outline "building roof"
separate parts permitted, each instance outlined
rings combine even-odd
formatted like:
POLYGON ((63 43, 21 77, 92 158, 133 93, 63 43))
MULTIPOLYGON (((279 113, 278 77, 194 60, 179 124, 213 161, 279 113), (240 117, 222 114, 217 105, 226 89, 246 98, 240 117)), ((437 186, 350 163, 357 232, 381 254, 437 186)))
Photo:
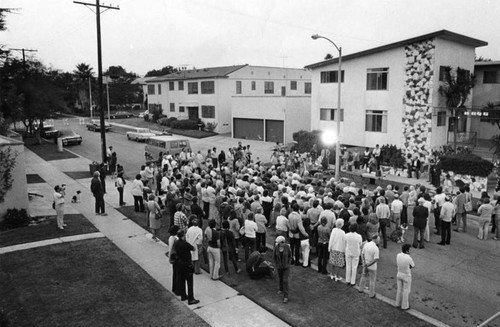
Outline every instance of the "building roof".
POLYGON ((495 66, 500 65, 500 61, 476 61, 475 64, 475 66, 495 66))
POLYGON ((166 75, 155 77, 150 78, 145 81, 146 83, 150 83, 166 81, 181 80, 199 79, 216 78, 222 78, 227 77, 227 75, 235 71, 247 66, 247 64, 241 65, 218 67, 214 67, 198 69, 184 70, 174 73, 166 75))
POLYGON ((135 79, 130 83, 133 84, 140 84, 142 85, 147 84, 145 82, 147 78, 145 77, 140 77, 135 79))
MULTIPOLYGON (((351 54, 342 56, 342 61, 348 60, 377 53, 399 47, 409 44, 437 37, 471 46, 476 47, 486 46, 489 43, 483 41, 445 30, 441 30, 436 32, 431 33, 392 43, 374 48, 351 54)), ((308 69, 313 69, 336 63, 338 62, 338 57, 305 66, 308 69)))

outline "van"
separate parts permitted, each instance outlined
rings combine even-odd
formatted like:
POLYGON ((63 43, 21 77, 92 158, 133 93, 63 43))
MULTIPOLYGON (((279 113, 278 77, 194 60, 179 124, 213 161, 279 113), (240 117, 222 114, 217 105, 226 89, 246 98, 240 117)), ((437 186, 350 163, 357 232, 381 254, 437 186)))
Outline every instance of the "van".
POLYGON ((154 136, 146 140, 145 151, 151 155, 155 159, 159 157, 159 153, 161 152, 165 154, 167 152, 173 155, 180 153, 183 148, 186 153, 190 147, 190 143, 188 139, 180 137, 174 136, 154 136))

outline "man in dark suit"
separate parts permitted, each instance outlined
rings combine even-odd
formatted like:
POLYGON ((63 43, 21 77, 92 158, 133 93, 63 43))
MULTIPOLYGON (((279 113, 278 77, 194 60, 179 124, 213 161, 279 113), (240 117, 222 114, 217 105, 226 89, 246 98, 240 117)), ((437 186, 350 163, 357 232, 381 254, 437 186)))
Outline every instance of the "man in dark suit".
POLYGON ((194 267, 192 263, 191 251, 194 250, 193 246, 185 240, 185 233, 182 229, 177 232, 178 240, 174 243, 173 247, 177 257, 176 260, 176 264, 178 280, 178 285, 177 289, 181 295, 181 300, 183 301, 188 300, 188 304, 191 305, 199 303, 199 300, 194 298, 193 275, 194 271, 194 267), (186 281, 188 286, 188 291, 186 295, 186 281))
POLYGON ((412 170, 416 172, 415 173, 416 179, 419 179, 420 175, 421 163, 420 159, 417 155, 412 161, 412 170))
POLYGON ((100 215, 104 216, 108 215, 105 212, 104 194, 105 192, 102 185, 100 178, 99 180, 100 175, 99 171, 95 171, 93 175, 93 179, 91 181, 91 186, 90 188, 92 193, 95 198, 95 211, 96 215, 100 215))
POLYGON ((419 243, 419 248, 422 249, 424 248, 423 241, 424 243, 424 234, 427 223, 427 220, 429 215, 429 211, 426 207, 422 206, 425 201, 423 197, 418 199, 418 205, 414 208, 413 213, 414 220, 413 222, 414 232, 413 247, 417 249, 417 243, 419 243))

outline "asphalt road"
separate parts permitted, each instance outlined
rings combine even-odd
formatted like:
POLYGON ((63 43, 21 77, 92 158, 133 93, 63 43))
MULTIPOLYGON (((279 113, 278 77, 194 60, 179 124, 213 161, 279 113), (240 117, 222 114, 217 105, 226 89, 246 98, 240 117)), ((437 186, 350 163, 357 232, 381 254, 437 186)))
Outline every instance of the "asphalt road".
MULTIPOLYGON (((477 227, 472 221, 467 234, 452 232, 451 246, 440 246, 435 244, 441 240, 433 233, 431 222, 431 242, 426 244, 426 249, 411 249, 411 254, 417 266, 412 272, 413 277, 410 307, 451 326, 474 326, 485 320, 500 310, 500 242, 491 240, 481 241, 476 238, 477 227)), ((144 144, 126 140, 124 128, 113 128, 107 135, 107 146, 112 145, 118 156, 118 162, 124 165, 127 176, 132 177, 137 173, 144 162, 144 144)), ((377 280, 377 292, 394 300, 396 293, 396 255, 400 250, 400 245, 389 241, 388 249, 381 249, 377 280)), ((87 131, 85 124, 80 124, 78 119, 72 118, 67 120, 68 125, 59 119, 53 123, 58 130, 71 129, 83 136, 83 144, 69 147, 68 149, 86 158, 101 162, 100 133, 87 131)), ((213 147, 224 149, 236 145, 238 141, 222 136, 217 136, 199 140, 189 139, 194 152, 200 150, 206 153, 206 149, 213 147)), ((271 153, 272 144, 254 141, 244 141, 244 144, 251 144, 253 153, 265 161, 271 153)), ((411 243, 413 235, 409 232, 406 236, 406 241, 411 243)), ((500 326, 500 320, 498 319, 488 326, 500 326)))

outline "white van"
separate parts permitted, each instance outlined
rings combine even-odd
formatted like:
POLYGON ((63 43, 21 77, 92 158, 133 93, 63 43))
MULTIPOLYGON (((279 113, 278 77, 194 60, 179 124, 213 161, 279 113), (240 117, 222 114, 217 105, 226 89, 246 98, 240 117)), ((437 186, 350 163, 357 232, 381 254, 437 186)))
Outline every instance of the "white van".
POLYGON ((172 136, 154 136, 146 140, 145 151, 151 155, 155 159, 159 157, 159 153, 162 152, 163 154, 168 153, 173 155, 179 153, 184 149, 185 153, 190 147, 190 143, 188 139, 182 137, 172 136))

